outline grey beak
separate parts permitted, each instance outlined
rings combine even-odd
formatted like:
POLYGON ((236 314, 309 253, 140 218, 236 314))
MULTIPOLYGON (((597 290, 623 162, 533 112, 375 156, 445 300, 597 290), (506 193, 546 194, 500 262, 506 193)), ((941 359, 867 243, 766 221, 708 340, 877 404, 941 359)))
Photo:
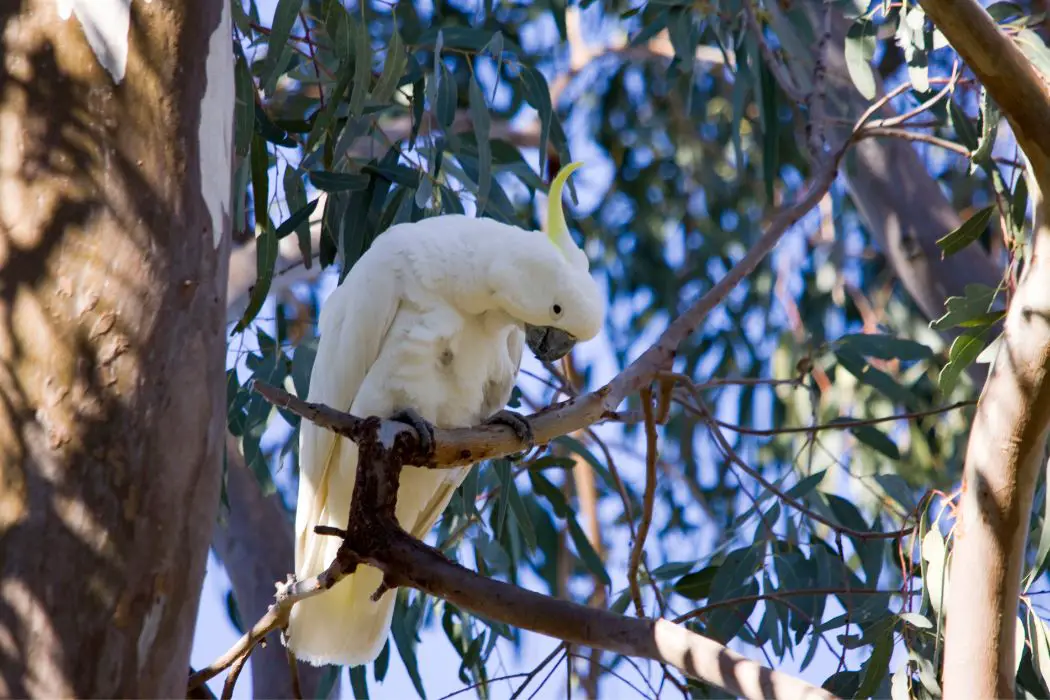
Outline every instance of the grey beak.
POLYGON ((526 324, 526 342, 537 358, 544 362, 553 362, 563 357, 575 346, 577 339, 572 335, 562 330, 550 326, 540 327, 526 324))

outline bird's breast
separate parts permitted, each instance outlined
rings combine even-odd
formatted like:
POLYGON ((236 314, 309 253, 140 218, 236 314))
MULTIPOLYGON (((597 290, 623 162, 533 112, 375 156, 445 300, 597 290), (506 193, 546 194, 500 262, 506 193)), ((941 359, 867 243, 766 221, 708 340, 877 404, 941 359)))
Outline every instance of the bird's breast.
POLYGON ((422 417, 440 427, 465 427, 477 424, 502 406, 513 385, 516 361, 512 362, 508 354, 505 328, 493 327, 478 319, 444 311, 425 313, 415 313, 402 309, 397 316, 376 362, 363 383, 355 410, 360 415, 370 414, 385 415, 407 407, 415 409, 422 417))

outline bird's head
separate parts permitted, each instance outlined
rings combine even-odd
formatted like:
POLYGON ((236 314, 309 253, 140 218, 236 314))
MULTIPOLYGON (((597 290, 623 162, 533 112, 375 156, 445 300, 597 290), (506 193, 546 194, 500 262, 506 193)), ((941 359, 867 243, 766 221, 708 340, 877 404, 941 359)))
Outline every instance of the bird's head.
POLYGON ((569 175, 581 165, 574 162, 561 170, 550 185, 545 237, 531 231, 521 237, 524 243, 518 255, 501 256, 501 270, 494 272, 499 279, 497 294, 504 309, 525 324, 527 344, 541 361, 555 361, 568 353, 577 342, 589 340, 598 334, 604 321, 605 303, 600 289, 590 274, 586 254, 575 244, 568 231, 562 206, 562 191, 569 175))

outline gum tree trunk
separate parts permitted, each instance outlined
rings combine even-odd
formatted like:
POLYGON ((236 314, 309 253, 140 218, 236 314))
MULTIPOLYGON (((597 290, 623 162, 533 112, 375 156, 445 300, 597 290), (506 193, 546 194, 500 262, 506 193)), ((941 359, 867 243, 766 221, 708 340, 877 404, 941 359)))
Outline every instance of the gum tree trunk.
POLYGON ((0 481, 0 696, 183 697, 197 606, 217 507, 224 434, 224 324, 229 235, 229 183, 233 98, 233 69, 228 3, 197 0, 98 3, 93 0, 28 0, 0 3, 0 481))

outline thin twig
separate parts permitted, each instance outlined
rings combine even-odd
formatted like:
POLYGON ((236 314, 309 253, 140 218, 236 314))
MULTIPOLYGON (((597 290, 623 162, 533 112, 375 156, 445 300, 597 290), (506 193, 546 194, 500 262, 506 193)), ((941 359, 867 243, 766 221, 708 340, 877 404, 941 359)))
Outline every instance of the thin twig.
POLYGON ((233 696, 233 691, 240 674, 248 660, 250 654, 245 654, 237 659, 232 665, 225 680, 221 696, 221 700, 231 700, 233 696))
POLYGON ((303 696, 298 669, 298 663, 295 655, 290 648, 286 647, 286 657, 288 662, 293 696, 294 700, 302 700, 303 696))
POLYGON ((641 398, 645 415, 646 439, 647 448, 646 455, 646 483, 643 501, 643 513, 630 555, 630 562, 627 576, 637 616, 641 617, 645 615, 638 578, 638 573, 647 536, 652 520, 655 496, 657 451, 657 437, 654 419, 652 390, 646 386, 641 392, 641 398))
POLYGON ((888 422, 913 420, 924 417, 941 414, 969 406, 976 405, 977 400, 963 400, 950 405, 921 411, 867 419, 856 419, 842 420, 832 423, 820 424, 809 426, 787 427, 768 429, 756 429, 724 422, 716 418, 712 418, 713 422, 720 427, 745 435, 770 437, 787 434, 802 433, 808 433, 825 430, 840 430, 873 425, 888 422))

